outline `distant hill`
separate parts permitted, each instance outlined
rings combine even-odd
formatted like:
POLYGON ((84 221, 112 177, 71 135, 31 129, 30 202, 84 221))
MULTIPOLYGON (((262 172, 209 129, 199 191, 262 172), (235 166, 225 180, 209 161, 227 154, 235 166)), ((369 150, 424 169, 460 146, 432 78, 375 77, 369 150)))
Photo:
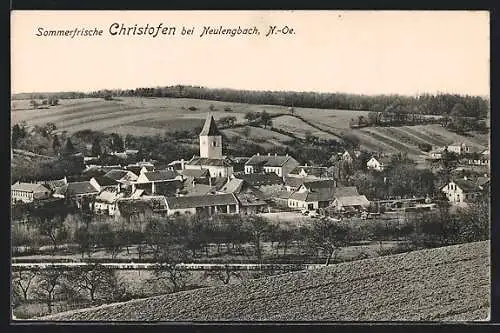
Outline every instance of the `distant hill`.
POLYGON ((205 288, 161 296, 57 314, 43 318, 43 320, 66 321, 76 320, 91 321, 238 321, 242 320, 303 321, 315 320, 330 321, 437 321, 488 320, 490 308, 490 259, 489 242, 478 242, 350 262, 318 269, 291 273, 219 287, 205 288))

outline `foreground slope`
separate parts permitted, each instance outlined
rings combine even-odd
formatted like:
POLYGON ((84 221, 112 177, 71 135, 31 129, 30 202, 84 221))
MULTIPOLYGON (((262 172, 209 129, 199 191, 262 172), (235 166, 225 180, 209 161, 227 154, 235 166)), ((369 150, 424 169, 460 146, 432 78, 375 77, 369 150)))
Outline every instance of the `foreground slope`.
POLYGON ((490 305, 490 267, 489 242, 473 243, 420 251, 341 264, 309 271, 302 271, 225 286, 201 289, 58 314, 44 318, 46 320, 97 320, 178 321, 271 320, 275 321, 302 320, 348 321, 415 320, 437 321, 446 320, 488 320, 490 305))

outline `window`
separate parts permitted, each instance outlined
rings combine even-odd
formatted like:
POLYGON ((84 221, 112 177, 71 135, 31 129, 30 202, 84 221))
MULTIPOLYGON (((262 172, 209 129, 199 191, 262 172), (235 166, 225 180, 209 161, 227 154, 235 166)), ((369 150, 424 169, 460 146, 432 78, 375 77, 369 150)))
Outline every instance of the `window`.
POLYGON ((216 147, 217 145, 216 141, 213 141, 213 147, 216 147))

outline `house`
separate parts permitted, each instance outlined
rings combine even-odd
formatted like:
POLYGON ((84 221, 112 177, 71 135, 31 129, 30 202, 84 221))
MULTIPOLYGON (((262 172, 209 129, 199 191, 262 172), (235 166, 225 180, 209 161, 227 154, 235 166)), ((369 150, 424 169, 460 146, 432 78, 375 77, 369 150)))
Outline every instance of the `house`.
POLYGON ((35 201, 42 200, 50 198, 52 191, 47 187, 41 184, 27 183, 17 182, 11 186, 11 198, 12 202, 16 202, 20 201, 26 203, 30 203, 35 201))
POLYGON ((378 157, 372 156, 367 162, 367 169, 381 172, 382 171, 386 169, 390 162, 390 158, 388 157, 378 157))
POLYGON ((336 198, 333 202, 331 206, 336 212, 340 212, 359 211, 366 210, 370 205, 370 201, 363 195, 356 195, 352 196, 336 196, 336 198))
POLYGON ((118 169, 114 169, 109 171, 103 176, 105 176, 109 178, 111 178, 123 185, 121 186, 127 187, 131 186, 138 178, 138 176, 132 172, 128 170, 118 169))
POLYGON ((444 147, 440 147, 432 150, 428 153, 429 158, 435 160, 441 159, 443 156, 445 149, 444 147))
POLYGON ((56 190, 56 189, 65 185, 68 183, 68 182, 66 175, 63 179, 57 180, 50 180, 38 181, 35 183, 43 185, 52 191, 52 192, 56 190))
POLYGON ((306 182, 299 187, 300 188, 291 194, 288 200, 288 207, 294 209, 302 209, 313 210, 329 206, 334 199, 335 189, 336 184, 334 180, 322 180, 316 181, 306 182))
POLYGON ((94 205, 93 209, 96 214, 100 214, 112 216, 116 214, 117 208, 116 204, 119 199, 123 198, 125 194, 121 192, 116 188, 106 188, 97 195, 94 201, 94 205))
POLYGON ((211 181, 210 172, 208 169, 186 169, 182 170, 177 171, 182 177, 186 184, 190 184, 194 182, 198 184, 210 184, 211 181))
POLYGON ((61 198, 72 201, 75 203, 78 208, 82 208, 85 200, 91 200, 96 197, 99 192, 99 190, 93 186, 90 181, 85 181, 81 182, 71 182, 59 188, 54 192, 53 196, 57 198, 61 198))
POLYGON ((289 173, 287 177, 299 178, 312 179, 310 180, 317 179, 333 179, 333 173, 329 172, 329 168, 325 167, 320 167, 308 166, 307 164, 303 166, 298 166, 289 173))
POLYGON ((130 164, 126 166, 125 169, 132 172, 139 177, 140 174, 144 172, 154 171, 154 166, 152 165, 144 165, 134 164, 130 164))
POLYGON ((482 178, 478 180, 474 180, 467 177, 452 179, 450 182, 442 187, 441 190, 446 196, 450 202, 455 203, 469 202, 480 196, 481 192, 485 191, 488 187, 489 181, 482 178))
POLYGON ((184 159, 180 159, 182 160, 175 160, 171 162, 167 165, 167 169, 175 171, 176 170, 183 170, 184 168, 185 163, 184 159))
POLYGON ((283 178, 278 176, 274 173, 258 173, 250 174, 238 173, 234 174, 232 178, 241 179, 250 185, 260 190, 264 194, 266 198, 272 197, 276 193, 282 190, 282 187, 284 183, 283 178))
POLYGON ((246 162, 251 158, 249 157, 233 157, 229 158, 231 159, 234 171, 235 172, 242 172, 245 170, 245 166, 246 162))
MULTIPOLYGON (((142 172, 137 179, 137 180, 132 183, 132 193, 136 189, 143 189, 148 191, 153 194, 158 193, 157 189, 166 183, 171 182, 176 182, 176 185, 172 185, 176 188, 181 188, 180 184, 183 180, 182 176, 176 172, 171 170, 158 170, 156 171, 152 171, 142 172)), ((170 188, 169 184, 165 187, 163 188, 170 188)))
POLYGON ((345 150, 343 154, 342 152, 340 155, 340 160, 347 163, 352 164, 354 160, 354 159, 358 158, 361 154, 361 152, 357 150, 347 149, 349 150, 345 150))
POLYGON ((121 184, 117 181, 109 177, 103 176, 98 176, 94 177, 91 177, 90 182, 98 191, 102 191, 109 188, 113 188, 120 192, 121 188, 121 184))
POLYGON ((198 196, 190 196, 166 197, 167 215, 194 214, 206 214, 211 215, 219 213, 234 214, 239 214, 239 203, 234 194, 229 193, 227 194, 218 194, 198 196))
POLYGON ((280 177, 286 176, 300 164, 292 157, 287 155, 270 155, 272 154, 265 155, 261 155, 258 153, 250 158, 245 164, 245 174, 262 173, 274 173, 280 177))
POLYGON ((250 185, 245 181, 240 179, 233 178, 226 183, 218 192, 221 193, 230 193, 234 194, 239 202, 240 214, 246 215, 251 214, 256 214, 265 212, 269 212, 269 205, 266 201, 266 197, 261 191, 254 187, 250 185))
POLYGON ((214 178, 217 177, 229 178, 233 173, 233 167, 230 160, 222 154, 222 135, 217 127, 213 116, 209 114, 199 135, 200 145, 200 156, 195 156, 190 160, 184 164, 184 169, 207 169, 210 173, 210 177, 214 178))
POLYGON ((463 154, 470 153, 470 147, 468 146, 464 143, 454 143, 446 147, 449 152, 453 152, 459 155, 463 154))

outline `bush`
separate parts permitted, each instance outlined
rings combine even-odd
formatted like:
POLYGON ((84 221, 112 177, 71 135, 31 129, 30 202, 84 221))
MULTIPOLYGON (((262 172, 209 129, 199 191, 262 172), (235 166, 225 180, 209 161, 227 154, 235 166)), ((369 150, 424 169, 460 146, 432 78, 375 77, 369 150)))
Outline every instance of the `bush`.
POLYGON ((188 110, 193 111, 195 111, 199 109, 193 106, 190 106, 188 109, 188 110))

